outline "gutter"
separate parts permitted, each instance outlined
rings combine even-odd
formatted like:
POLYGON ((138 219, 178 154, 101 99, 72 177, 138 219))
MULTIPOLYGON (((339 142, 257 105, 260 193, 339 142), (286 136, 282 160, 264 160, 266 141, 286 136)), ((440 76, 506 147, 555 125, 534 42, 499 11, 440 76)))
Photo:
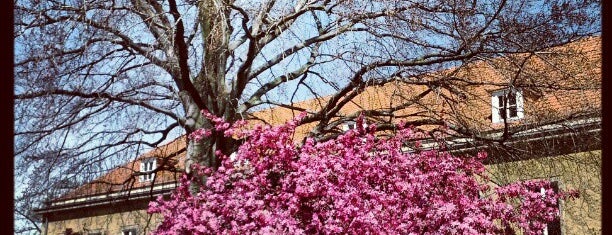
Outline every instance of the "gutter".
MULTIPOLYGON (((547 136, 535 137, 531 138, 519 139, 508 141, 505 143, 511 144, 525 142, 531 142, 541 140, 553 139, 561 137, 566 137, 574 135, 573 133, 560 133, 562 134, 558 134, 547 136)), ((455 149, 451 149, 450 151, 463 151, 476 150, 481 147, 482 147, 486 146, 481 144, 473 147, 459 147, 455 149)), ((589 130, 585 132, 581 132, 582 134, 587 133, 599 133, 601 132, 601 128, 597 128, 599 129, 595 129, 589 130)))
POLYGON ((170 194, 176 187, 177 181, 172 183, 155 186, 151 189, 151 187, 138 188, 127 191, 121 191, 108 194, 61 200, 53 202, 47 207, 34 210, 34 213, 41 215, 43 214, 74 209, 81 209, 85 207, 90 207, 110 204, 114 202, 125 201, 132 201, 149 198, 157 196, 170 194))
MULTIPOLYGON (((553 124, 542 125, 516 132, 512 137, 503 143, 510 145, 525 143, 538 143, 538 141, 555 140, 569 137, 601 134, 602 129, 601 124, 601 117, 587 118, 578 120, 574 120, 553 124)), ((490 147, 486 141, 477 141, 468 137, 457 137, 453 138, 443 139, 445 145, 448 152, 455 154, 486 149, 490 147)), ((402 152, 412 153, 418 150, 423 151, 435 150, 440 147, 439 142, 431 139, 421 140, 421 146, 416 149, 405 146, 401 148, 402 152)), ((503 134, 503 130, 497 130, 487 133, 488 136, 499 137, 503 134)), ((587 149, 592 149, 592 145, 588 145, 587 149)), ((493 158, 487 158, 490 160, 493 158)))
MULTIPOLYGON (((579 129, 581 130, 576 133, 591 133, 601 131, 601 117, 591 118, 576 120, 555 124, 551 124, 528 129, 517 132, 513 135, 513 138, 508 140, 506 143, 517 143, 523 141, 533 141, 545 139, 551 139, 556 137, 569 136, 573 135, 572 130, 579 129)), ((444 141, 450 151, 460 151, 480 148, 485 146, 485 144, 475 142, 472 138, 455 138, 444 141)), ((422 141, 422 150, 430 150, 435 148, 439 143, 435 141, 422 141)), ((490 137, 499 137, 503 134, 503 130, 492 132, 486 135, 490 137)))

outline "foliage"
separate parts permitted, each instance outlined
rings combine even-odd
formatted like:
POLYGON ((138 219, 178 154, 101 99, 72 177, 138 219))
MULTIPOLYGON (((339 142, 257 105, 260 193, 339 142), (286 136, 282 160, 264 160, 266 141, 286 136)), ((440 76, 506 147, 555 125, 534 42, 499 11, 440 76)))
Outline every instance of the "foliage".
MULTIPOLYGON (((243 124, 231 125, 204 113, 216 123, 216 131, 222 131, 229 136, 249 137, 238 149, 235 160, 220 154, 223 165, 216 170, 206 167, 196 167, 200 175, 206 176, 207 180, 196 195, 190 194, 189 185, 201 182, 201 177, 191 178, 184 174, 181 185, 169 200, 158 199, 150 204, 149 212, 162 214, 164 219, 155 234, 245 234, 249 233, 278 234, 346 234, 390 233, 395 234, 429 234, 433 233, 456 234, 513 233, 513 228, 520 228, 528 234, 540 234, 546 223, 556 218, 558 198, 577 196, 573 193, 555 193, 546 181, 520 182, 492 189, 487 184, 482 161, 487 154, 481 153, 474 157, 459 158, 443 151, 403 151, 415 135, 412 128, 401 126, 393 137, 377 139, 375 124, 365 128, 358 122, 358 128, 347 132, 336 139, 318 143, 308 138, 302 146, 296 145, 292 137, 301 117, 280 126, 258 126, 251 130, 240 130, 243 124), (545 197, 539 192, 542 187, 546 189, 545 197)), ((191 139, 206 138, 210 130, 192 133, 191 139)))

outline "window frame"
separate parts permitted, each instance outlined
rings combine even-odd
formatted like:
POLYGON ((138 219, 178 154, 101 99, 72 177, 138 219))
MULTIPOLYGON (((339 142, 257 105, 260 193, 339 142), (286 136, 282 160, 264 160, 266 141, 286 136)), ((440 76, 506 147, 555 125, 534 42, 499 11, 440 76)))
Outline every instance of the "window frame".
MULTIPOLYGON (((153 157, 151 158, 142 159, 140 163, 140 171, 141 173, 145 173, 152 172, 157 166, 156 158, 153 157)), ((148 174, 140 175, 139 179, 141 183, 142 182, 148 182, 152 181, 155 177, 155 173, 150 173, 148 174)))
MULTIPOLYGON (((342 131, 345 132, 349 131, 350 130, 354 130, 358 128, 357 125, 357 121, 353 120, 348 120, 350 121, 345 121, 341 126, 342 131)), ((368 125, 365 119, 363 121, 363 127, 364 129, 368 127, 368 125)))
POLYGON ((511 121, 516 121, 524 118, 524 97, 521 89, 511 88, 496 91, 491 93, 491 114, 492 123, 503 123, 505 118, 506 122, 511 121), (508 105, 509 97, 510 93, 514 95, 514 104, 508 105), (516 115, 510 116, 512 109, 515 109, 516 115))
MULTIPOLYGON (((543 235, 558 235, 563 234, 562 230, 561 215, 562 208, 561 205, 562 200, 557 200, 557 209, 558 211, 556 216, 556 220, 547 224, 546 225, 542 232, 543 235), (553 228, 557 230, 553 232, 555 233, 551 233, 550 228, 551 224, 556 226, 553 228)), ((551 182, 551 186, 554 192, 557 193, 559 192, 561 184, 559 180, 551 179, 550 182, 551 182)), ((542 186, 540 189, 540 193, 544 198, 545 194, 545 190, 542 186)))
POLYGON ((354 121, 347 121, 342 124, 342 131, 345 132, 349 131, 350 130, 356 129, 357 125, 358 124, 354 121))
POLYGON ((132 227, 128 227, 130 228, 123 228, 121 231, 121 235, 137 235, 139 234, 138 228, 132 227), (127 234, 126 233, 127 231, 127 234))

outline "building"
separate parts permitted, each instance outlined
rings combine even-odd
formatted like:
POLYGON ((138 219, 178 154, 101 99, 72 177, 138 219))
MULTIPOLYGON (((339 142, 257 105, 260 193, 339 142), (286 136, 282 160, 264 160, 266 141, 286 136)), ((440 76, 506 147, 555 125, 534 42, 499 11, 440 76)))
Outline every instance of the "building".
MULTIPOLYGON (((368 122, 386 121, 392 123, 398 121, 437 120, 441 123, 420 126, 434 135, 444 135, 448 149, 456 154, 472 154, 478 151, 487 151, 491 157, 486 162, 492 183, 501 185, 521 180, 536 179, 553 180, 559 189, 578 189, 582 196, 578 199, 562 203, 558 222, 547 227, 546 234, 600 234, 601 228, 601 37, 591 37, 545 51, 480 61, 458 68, 407 78, 402 82, 389 83, 383 86, 368 87, 339 111, 346 116, 353 116, 363 110, 377 110, 383 112, 390 109, 393 104, 410 104, 409 108, 399 110, 395 119, 388 119, 386 115, 368 116, 368 122)), ((49 202, 47 206, 36 211, 43 219, 46 234, 63 234, 67 231, 84 234, 146 234, 154 228, 160 218, 146 214, 147 202, 160 195, 168 195, 176 185, 185 153, 185 138, 181 137, 166 145, 156 149, 61 197, 49 202)), ((276 108, 252 113, 258 118, 272 124, 279 124, 291 118, 296 113, 286 108, 276 108)), ((337 133, 355 126, 350 119, 337 118, 331 121, 340 123, 341 128, 328 131, 337 133)), ((320 110, 320 100, 309 100, 296 104, 303 109, 320 110)), ((303 138, 315 124, 299 127, 296 139, 303 138)))
POLYGON ((185 156, 185 138, 179 138, 167 144, 142 155, 133 161, 116 168, 99 178, 47 203, 46 207, 36 210, 43 218, 43 234, 106 234, 123 234, 127 235, 146 234, 154 228, 160 218, 147 214, 146 210, 150 201, 160 195, 169 195, 176 186, 180 175, 179 170, 182 165, 178 160, 185 156), (153 171, 158 165, 171 166, 176 168, 167 167, 153 171), (169 164, 162 164, 164 161, 170 161, 169 164))

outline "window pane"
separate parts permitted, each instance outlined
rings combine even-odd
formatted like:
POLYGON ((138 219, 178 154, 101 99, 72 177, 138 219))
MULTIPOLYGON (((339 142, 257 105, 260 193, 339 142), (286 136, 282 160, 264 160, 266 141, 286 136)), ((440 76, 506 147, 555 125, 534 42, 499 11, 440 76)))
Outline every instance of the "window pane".
POLYGON ((508 93, 507 98, 508 96, 508 106, 516 105, 516 93, 512 92, 508 93))
MULTIPOLYGON (((549 222, 544 230, 544 234, 553 235, 561 235, 561 227, 560 218, 558 214, 553 221, 549 222)), ((559 192, 559 188, 558 181, 552 181, 551 183, 551 187, 554 192, 557 193, 559 192)), ((544 193, 544 188, 542 188, 542 193, 544 193)), ((559 201, 556 202, 559 203, 559 201)), ((559 209, 561 208, 556 208, 559 209)))
POLYGON ((492 94, 492 106, 493 110, 492 120, 494 123, 501 122, 509 118, 515 120, 523 117, 523 104, 521 95, 520 90, 515 90, 510 88, 503 90, 497 91, 492 94), (497 108, 497 113, 495 113, 496 111, 497 108))
POLYGON ((548 235, 561 235, 561 229, 560 218, 557 216, 552 222, 548 223, 546 228, 548 233, 548 235))
POLYGON ((128 230, 123 230, 122 233, 124 235, 137 235, 137 230, 135 229, 130 229, 128 230))
POLYGON ((504 96, 498 96, 498 100, 499 108, 503 108, 505 106, 504 103, 505 103, 504 96))
POLYGON ((518 115, 516 106, 510 106, 512 107, 508 107, 509 117, 512 118, 517 117, 518 115))
POLYGON ((497 97, 498 99, 498 105, 499 103, 498 112, 499 116, 501 119, 505 119, 506 117, 506 109, 504 108, 505 100, 503 95, 501 95, 497 97))

